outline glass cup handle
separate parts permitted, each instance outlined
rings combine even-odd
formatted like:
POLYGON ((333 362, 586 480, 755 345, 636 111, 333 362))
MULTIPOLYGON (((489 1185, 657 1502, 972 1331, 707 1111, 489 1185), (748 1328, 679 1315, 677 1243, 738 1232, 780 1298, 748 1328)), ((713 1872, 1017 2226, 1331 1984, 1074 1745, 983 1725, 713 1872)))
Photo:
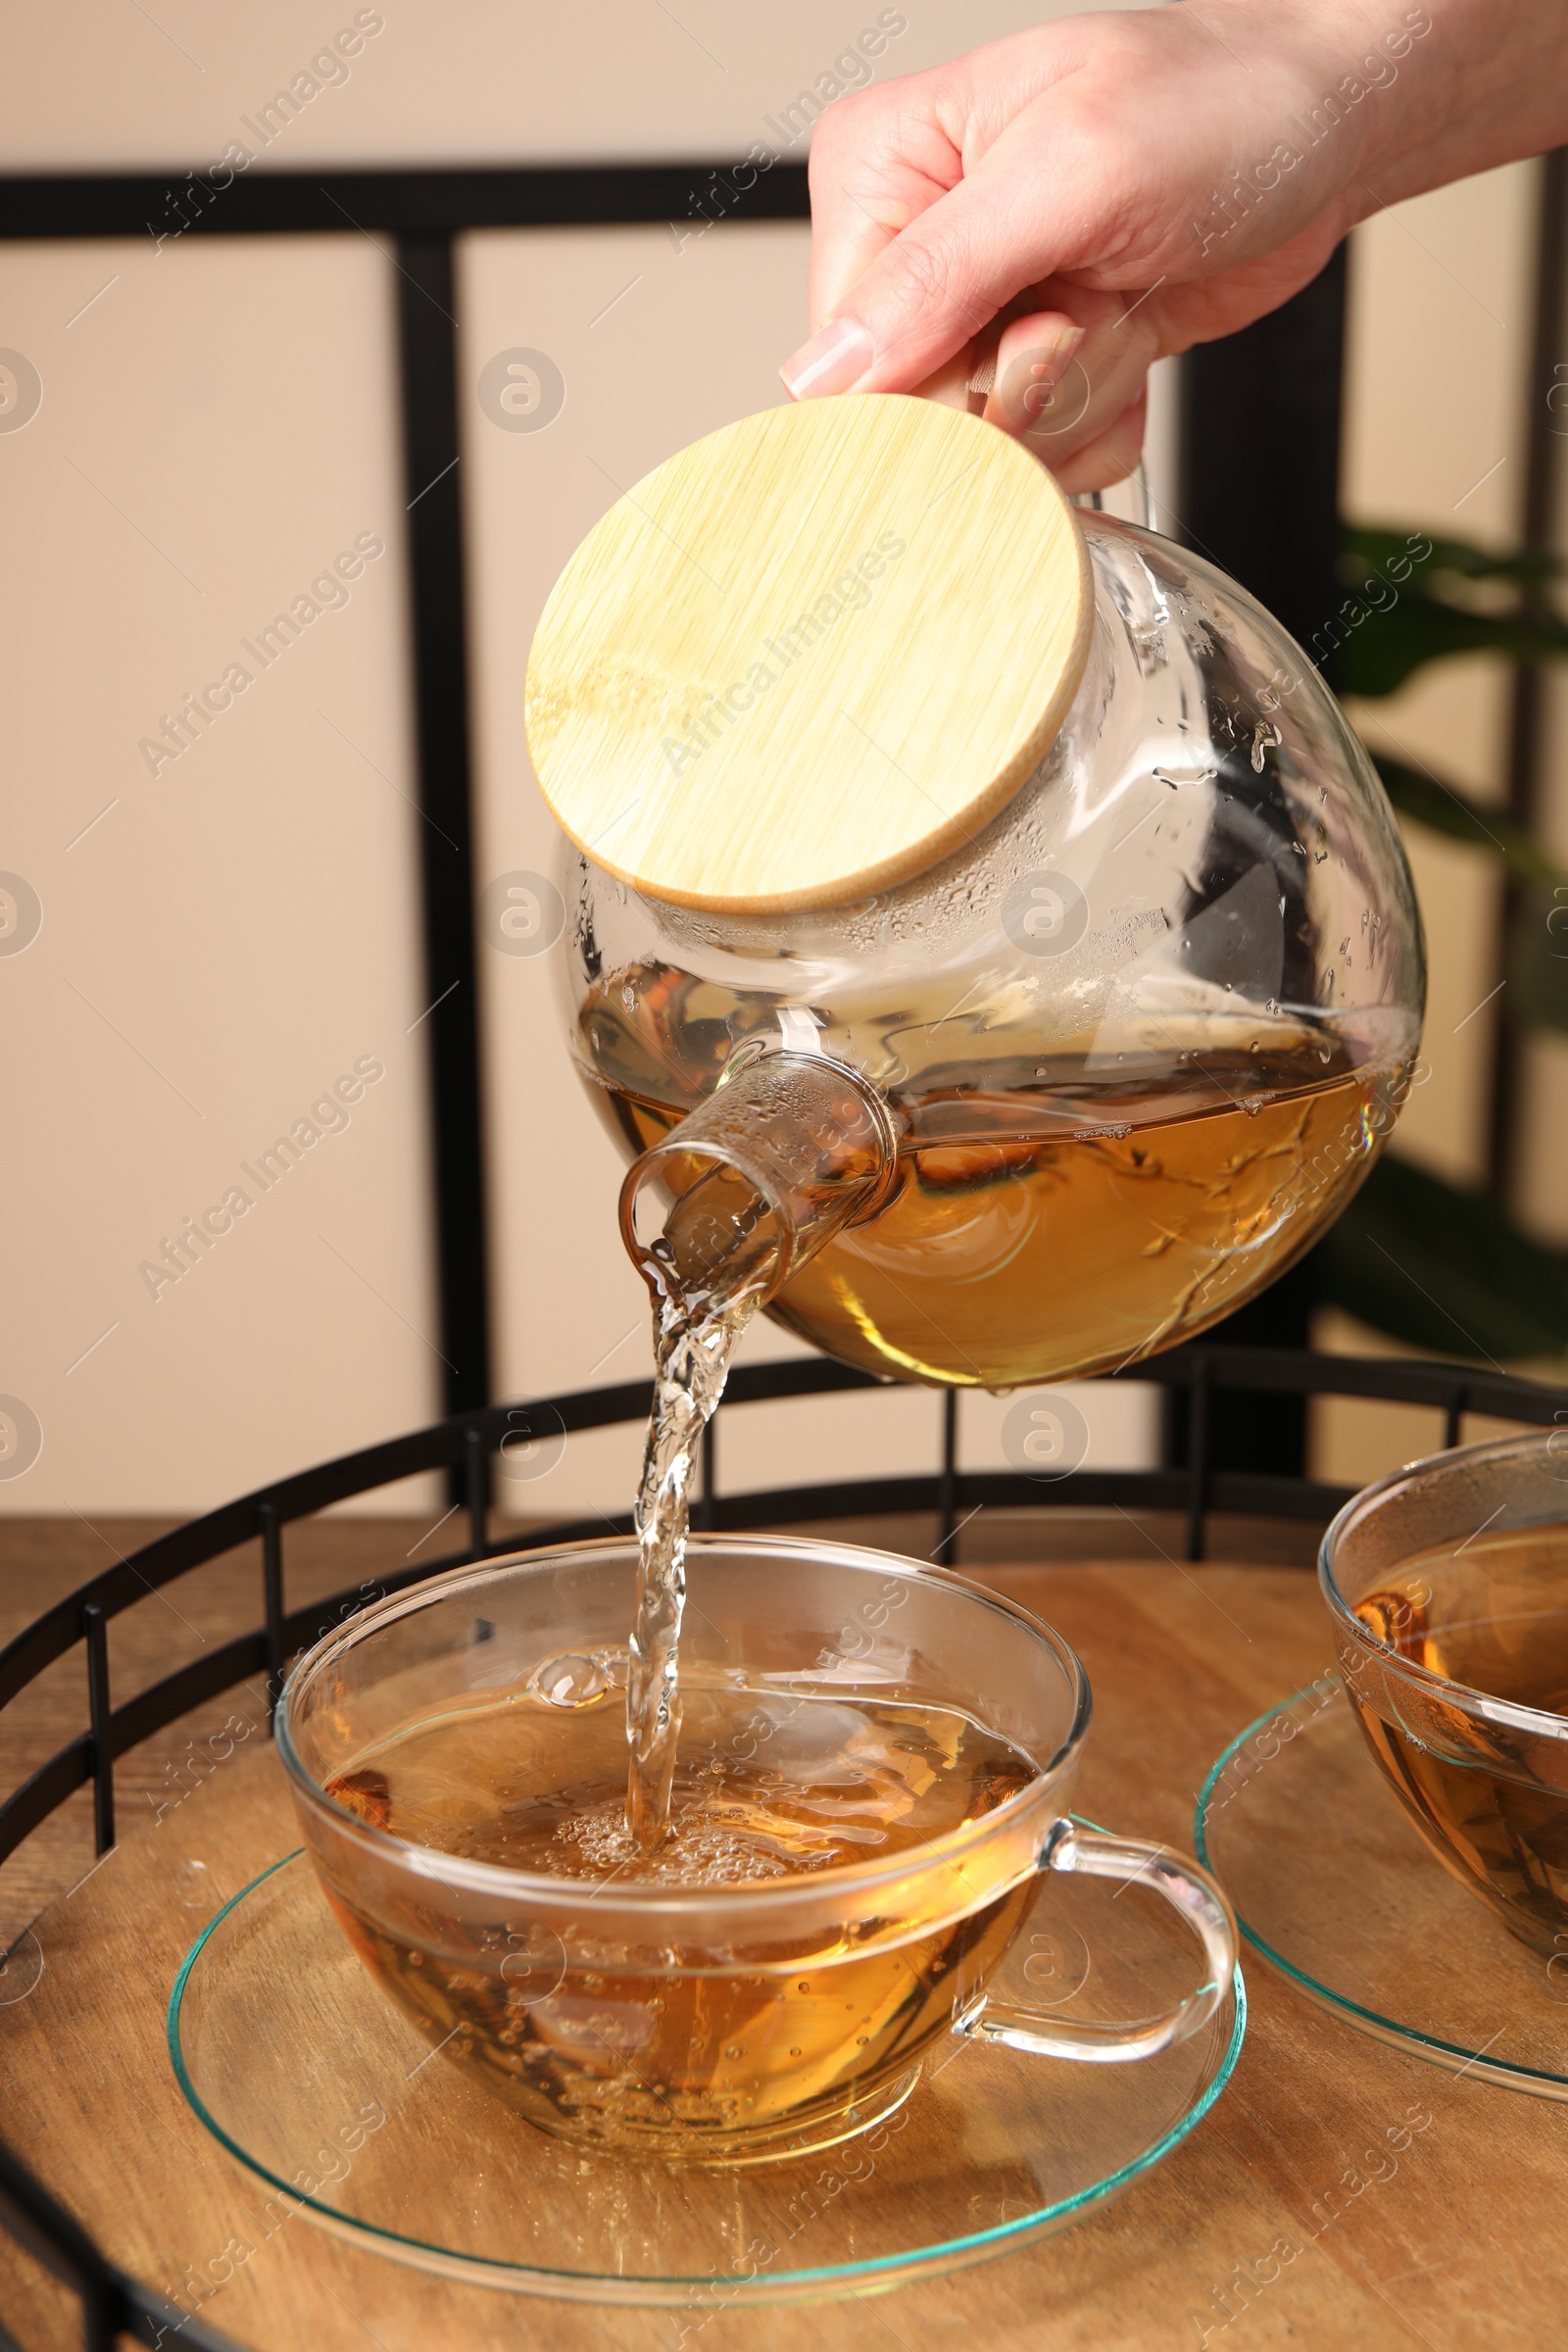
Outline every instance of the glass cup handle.
POLYGON ((1231 1987, 1237 1956, 1235 1923, 1223 1893, 1203 1869, 1144 1840, 1115 1838, 1063 1818, 1054 1823, 1038 1857, 1038 1870, 1067 1871, 1150 1886, 1182 1914, 1203 1944, 1204 1982, 1166 2014, 1152 2019, 1124 2022, 1068 2019, 994 2002, 983 1992, 954 2019, 954 2033, 1036 2054, 1100 2063, 1121 2063, 1149 2058, 1188 2038, 1211 2018, 1231 1987))

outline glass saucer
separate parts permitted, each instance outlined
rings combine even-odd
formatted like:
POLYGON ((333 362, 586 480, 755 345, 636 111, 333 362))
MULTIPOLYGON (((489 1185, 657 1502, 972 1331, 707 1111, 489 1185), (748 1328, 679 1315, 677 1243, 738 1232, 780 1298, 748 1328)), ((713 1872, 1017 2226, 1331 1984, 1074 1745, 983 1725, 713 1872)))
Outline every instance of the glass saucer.
POLYGON ((1199 1796, 1195 1849, 1230 1895, 1244 1939, 1301 1991, 1356 2030, 1454 2073, 1470 2074, 1539 2097, 1568 2101, 1568 1950, 1547 1962, 1507 1932, 1476 1895, 1452 1876, 1414 1828, 1367 1748, 1338 1676, 1325 1677, 1252 1724, 1219 1756, 1199 1796))
MULTIPOLYGON (((816 2299, 902 2283, 1007 2252, 1094 2211, 1167 2155, 1205 2114, 1234 2071, 1246 2024, 1241 1973, 1222 2011, 1186 2043, 1149 2062, 1108 2066, 1049 2060, 964 2039, 938 2046, 906 2105, 879 2127, 826 2154, 739 2170, 680 2171, 578 2152, 539 2132, 434 2052, 379 1992, 330 1913, 303 1851, 266 1871, 216 1916, 185 1959, 171 1994, 168 2027, 172 2067, 191 2108, 227 2150, 268 2184, 278 2219, 297 2209, 338 2234, 422 2269, 478 2284, 574 2299, 715 2311, 763 2302, 816 2299)), ((1191 1983, 1192 1944, 1166 1905, 1138 1888, 1065 1875, 1048 1878, 996 1982, 997 1997, 1089 2016, 1137 2017, 1156 2012, 1191 1983)))

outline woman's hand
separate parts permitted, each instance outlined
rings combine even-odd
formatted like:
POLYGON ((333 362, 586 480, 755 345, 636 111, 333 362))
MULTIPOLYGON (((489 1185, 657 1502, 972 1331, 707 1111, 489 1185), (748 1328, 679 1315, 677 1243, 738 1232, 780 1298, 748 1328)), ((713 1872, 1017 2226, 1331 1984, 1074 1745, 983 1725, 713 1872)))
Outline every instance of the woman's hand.
POLYGON ((1552 7, 1526 0, 1184 0, 1184 5, 1073 17, 1004 40, 941 68, 844 98, 815 127, 811 152, 813 337, 780 371, 793 396, 911 390, 979 412, 1030 443, 1071 491, 1105 487, 1133 469, 1142 447, 1147 370, 1153 360, 1233 331, 1276 307, 1316 275, 1349 226, 1385 204, 1568 136, 1568 47, 1552 7))

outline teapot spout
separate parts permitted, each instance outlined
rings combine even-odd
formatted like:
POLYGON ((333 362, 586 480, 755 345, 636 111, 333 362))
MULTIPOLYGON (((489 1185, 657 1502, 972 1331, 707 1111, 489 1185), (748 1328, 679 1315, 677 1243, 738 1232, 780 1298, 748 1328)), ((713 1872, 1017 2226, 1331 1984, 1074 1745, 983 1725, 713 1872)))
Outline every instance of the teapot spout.
POLYGON ((886 1102, 859 1074, 824 1056, 782 1050, 738 1056, 710 1097, 632 1165, 621 1188, 620 1214, 624 1244, 658 1303, 669 1302, 686 1315, 722 1314, 745 1300, 762 1305, 844 1226, 875 1214, 890 1192, 896 1175, 898 1129, 886 1102))

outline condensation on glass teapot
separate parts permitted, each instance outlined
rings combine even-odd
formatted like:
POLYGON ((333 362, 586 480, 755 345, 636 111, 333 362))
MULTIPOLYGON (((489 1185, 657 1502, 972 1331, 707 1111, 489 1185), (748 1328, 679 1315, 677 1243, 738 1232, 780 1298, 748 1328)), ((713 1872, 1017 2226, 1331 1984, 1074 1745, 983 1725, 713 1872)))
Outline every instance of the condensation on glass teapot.
MULTIPOLYGON (((1151 532, 1093 512, 1073 515, 1051 484, 1051 559, 1032 569, 1028 534, 976 566, 998 532, 982 515, 967 555, 951 555, 1002 436, 977 420, 903 399, 811 404, 814 410, 896 412, 906 471, 911 431, 940 481, 926 536, 905 519, 881 574, 848 560, 810 633, 748 638, 726 671, 707 645, 696 668, 707 702, 669 687, 667 643, 595 669, 594 806, 675 771, 638 857, 593 837, 564 752, 560 606, 546 614, 530 673, 529 734, 544 790, 570 835, 562 880, 569 916, 560 961, 571 1052, 631 1170, 621 1199, 624 1237, 651 1281, 703 1294, 742 1260, 770 1316, 837 1359, 906 1380, 1003 1388, 1115 1368, 1189 1338, 1231 1312, 1309 1247, 1362 1179, 1404 1098, 1419 1038, 1425 977, 1419 924, 1398 833, 1375 772, 1306 656, 1254 601, 1211 565, 1151 532), (889 572, 905 602, 896 695, 932 697, 897 745, 868 721, 838 785, 796 828, 787 906, 764 906, 773 813, 744 807, 744 904, 689 862, 699 796, 683 789, 678 751, 746 760, 742 653, 781 672, 795 650, 806 695, 843 694, 844 736, 876 696, 858 671, 889 572), (887 774, 890 751, 908 794, 888 806, 893 878, 857 891, 833 840, 837 810, 887 774), (1071 600, 1079 564, 1083 625, 1050 642, 1037 678, 1020 672, 1028 598, 1071 600), (995 607, 983 632, 910 640, 933 578, 950 612, 995 607), (652 696, 626 774, 609 776, 602 713, 652 696), (1024 717, 975 754, 986 778, 945 796, 943 779, 1010 701, 1024 717), (817 836, 828 903, 802 904, 817 836), (1021 778, 1004 772, 1017 743, 1030 747, 1021 778)), ((722 500, 684 513, 679 555, 702 568, 714 613, 740 596, 722 500)), ((649 562, 675 564, 646 519, 670 524, 661 470, 631 493, 649 562)), ((802 409, 725 429, 789 433, 802 409)), ((861 474, 878 448, 873 416, 853 455, 861 474)), ((723 796, 707 783, 706 825, 724 833, 723 796)), ((853 853, 874 874, 881 835, 853 853)), ((840 526, 842 546, 860 547, 858 517, 840 526)))

